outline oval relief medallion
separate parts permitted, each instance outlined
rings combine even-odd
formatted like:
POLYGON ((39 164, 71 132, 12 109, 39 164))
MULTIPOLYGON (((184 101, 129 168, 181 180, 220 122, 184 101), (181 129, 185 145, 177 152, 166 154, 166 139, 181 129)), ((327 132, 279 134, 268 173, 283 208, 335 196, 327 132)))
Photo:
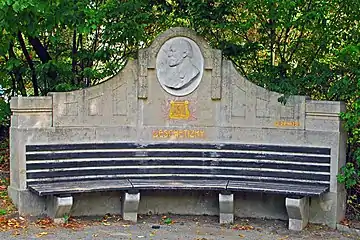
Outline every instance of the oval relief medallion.
POLYGON ((191 39, 183 37, 175 37, 165 42, 159 51, 156 61, 157 78, 164 90, 170 94, 177 96, 184 96, 193 92, 198 86, 202 78, 203 73, 204 61, 201 51, 197 44, 191 39))

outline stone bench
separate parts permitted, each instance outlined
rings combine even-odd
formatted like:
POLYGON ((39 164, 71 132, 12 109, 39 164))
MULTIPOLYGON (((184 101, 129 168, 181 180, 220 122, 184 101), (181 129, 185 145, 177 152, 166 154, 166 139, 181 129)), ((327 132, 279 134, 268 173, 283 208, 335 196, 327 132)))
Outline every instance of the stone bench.
POLYGON ((70 213, 73 202, 72 194, 88 192, 109 191, 123 191, 122 210, 124 219, 136 222, 141 190, 177 190, 200 191, 215 191, 219 193, 220 223, 232 223, 234 219, 234 192, 259 192, 285 195, 289 221, 289 228, 295 230, 301 230, 307 225, 309 214, 309 197, 318 196, 330 190, 330 149, 310 147, 238 144, 186 143, 146 143, 116 143, 53 144, 45 145, 26 145, 26 166, 27 188, 39 196, 48 197, 48 214, 56 220, 70 213))

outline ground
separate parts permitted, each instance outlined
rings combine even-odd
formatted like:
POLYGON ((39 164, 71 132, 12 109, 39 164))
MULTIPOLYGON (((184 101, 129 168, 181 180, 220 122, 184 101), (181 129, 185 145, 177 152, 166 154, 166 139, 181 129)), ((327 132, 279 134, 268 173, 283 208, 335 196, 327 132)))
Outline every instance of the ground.
POLYGON ((266 240, 289 240, 338 239, 342 240, 359 239, 352 235, 341 233, 323 226, 315 225, 310 224, 306 229, 300 232, 294 232, 287 229, 286 222, 273 220, 251 219, 237 219, 234 225, 219 225, 217 217, 205 216, 196 217, 192 216, 140 216, 138 224, 133 224, 123 221, 117 216, 106 216, 99 219, 69 219, 67 224, 54 225, 49 219, 36 220, 32 221, 27 219, 17 219, 16 221, 22 222, 17 229, 11 228, 8 230, 0 233, 0 239, 57 239, 61 240, 70 239, 127 239, 180 240, 217 240, 224 239, 229 240, 242 239, 257 240, 261 239, 266 240))

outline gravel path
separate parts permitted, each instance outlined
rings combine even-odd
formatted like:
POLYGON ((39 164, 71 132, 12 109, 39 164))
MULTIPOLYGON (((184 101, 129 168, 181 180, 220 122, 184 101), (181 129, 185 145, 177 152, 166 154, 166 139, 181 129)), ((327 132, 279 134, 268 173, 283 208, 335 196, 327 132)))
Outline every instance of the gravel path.
POLYGON ((287 230, 286 223, 282 221, 253 219, 248 220, 244 219, 237 219, 234 226, 220 226, 217 222, 218 218, 205 216, 198 217, 180 216, 171 216, 171 219, 176 222, 169 225, 161 224, 161 218, 158 216, 143 216, 137 224, 131 224, 121 221, 113 221, 109 218, 107 222, 92 220, 91 221, 83 219, 78 221, 85 226, 74 230, 58 226, 44 229, 32 224, 27 228, 18 232, 19 235, 14 236, 14 231, 0 232, 0 239, 55 239, 64 240, 69 239, 73 240, 78 239, 83 239, 87 240, 94 239, 118 239, 175 240, 179 239, 184 240, 219 240, 223 239, 230 240, 246 239, 253 240, 307 240, 324 239, 329 240, 333 239, 348 240, 357 238, 348 234, 343 234, 323 226, 315 225, 309 225, 303 232, 294 232, 287 230))

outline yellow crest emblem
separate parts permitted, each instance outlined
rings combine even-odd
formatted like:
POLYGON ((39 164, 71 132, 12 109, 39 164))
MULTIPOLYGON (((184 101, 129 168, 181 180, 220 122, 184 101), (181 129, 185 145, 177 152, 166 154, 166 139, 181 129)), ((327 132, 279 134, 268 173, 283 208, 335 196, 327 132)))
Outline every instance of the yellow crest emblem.
POLYGON ((169 119, 182 120, 188 120, 190 117, 189 102, 187 101, 171 101, 170 104, 169 115, 169 119))

